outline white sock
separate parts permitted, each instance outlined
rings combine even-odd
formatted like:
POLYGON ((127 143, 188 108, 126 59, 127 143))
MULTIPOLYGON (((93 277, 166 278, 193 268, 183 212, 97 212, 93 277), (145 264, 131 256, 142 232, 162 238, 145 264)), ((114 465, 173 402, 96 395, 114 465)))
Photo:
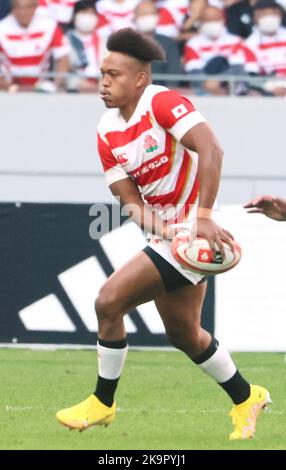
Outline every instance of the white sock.
POLYGON ((98 364, 98 372, 99 376, 106 379, 113 380, 119 378, 123 369, 128 350, 128 346, 121 349, 109 348, 103 346, 98 343, 97 342, 98 364))
POLYGON ((223 383, 227 381, 233 377, 237 370, 237 369, 229 353, 220 343, 218 347, 214 353, 210 358, 199 364, 197 364, 203 371, 209 375, 218 383, 223 383))

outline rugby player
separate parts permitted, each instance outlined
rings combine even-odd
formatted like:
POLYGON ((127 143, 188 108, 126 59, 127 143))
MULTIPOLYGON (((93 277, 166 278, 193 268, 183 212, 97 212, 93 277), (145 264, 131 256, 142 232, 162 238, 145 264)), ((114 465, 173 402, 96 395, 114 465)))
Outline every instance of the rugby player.
POLYGON ((119 198, 121 204, 133 207, 132 218, 140 226, 152 234, 149 244, 126 264, 111 275, 101 289, 95 303, 99 327, 97 348, 98 354, 98 380, 94 393, 80 403, 57 413, 57 420, 69 428, 82 430, 94 425, 108 425, 114 420, 116 413, 115 393, 128 350, 123 318, 128 311, 143 303, 154 300, 165 327, 169 342, 188 356, 195 364, 216 381, 230 397, 233 403, 231 413, 234 429, 230 436, 232 440, 253 438, 255 431, 256 419, 270 399, 269 392, 261 386, 251 384, 241 375, 225 347, 201 327, 200 323, 207 282, 203 276, 183 269, 171 255, 170 242, 176 232, 176 224, 195 219, 197 235, 207 239, 215 257, 215 242, 224 256, 223 241, 232 246, 232 236, 212 220, 212 210, 219 186, 223 152, 214 134, 204 118, 190 101, 175 91, 151 83, 151 61, 164 59, 163 51, 153 39, 127 28, 112 34, 109 38, 107 45, 109 52, 102 64, 101 96, 108 110, 102 117, 98 126, 98 149, 108 184, 112 193, 119 198))

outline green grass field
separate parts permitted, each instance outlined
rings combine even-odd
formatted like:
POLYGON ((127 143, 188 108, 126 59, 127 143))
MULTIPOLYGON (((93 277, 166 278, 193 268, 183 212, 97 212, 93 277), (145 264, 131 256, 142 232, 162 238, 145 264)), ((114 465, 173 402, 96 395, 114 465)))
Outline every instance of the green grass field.
POLYGON ((86 398, 93 390, 96 378, 96 351, 38 351, 1 349, 0 354, 0 420, 1 424, 0 439, 0 449, 96 449, 103 450, 150 449, 286 449, 286 428, 285 423, 286 401, 286 367, 283 354, 271 354, 253 353, 235 354, 234 358, 242 373, 253 383, 259 383, 269 388, 274 402, 269 412, 265 412, 258 422, 258 430, 254 441, 228 442, 228 435, 232 428, 228 413, 232 404, 220 387, 199 370, 180 352, 130 352, 119 387, 117 397, 119 412, 116 420, 109 428, 96 427, 81 433, 69 431, 57 423, 54 417, 56 411, 86 398))

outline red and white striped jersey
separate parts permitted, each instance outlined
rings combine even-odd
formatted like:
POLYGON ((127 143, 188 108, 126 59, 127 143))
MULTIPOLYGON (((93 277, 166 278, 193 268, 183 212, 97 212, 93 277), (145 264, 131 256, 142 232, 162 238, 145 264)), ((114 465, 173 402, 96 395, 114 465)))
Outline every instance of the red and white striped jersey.
POLYGON ((42 73, 46 70, 51 53, 56 61, 69 53, 69 48, 66 40, 61 30, 53 19, 45 15, 39 14, 37 10, 28 28, 22 28, 12 14, 8 16, 0 22, 0 59, 5 67, 16 80, 20 84, 31 85, 35 84, 37 80, 36 76, 42 73))
POLYGON ((170 220, 175 218, 180 220, 182 216, 187 215, 189 205, 195 203, 198 193, 198 180, 197 176, 198 158, 197 154, 185 148, 180 141, 188 130, 205 120, 188 99, 164 87, 150 84, 145 90, 139 101, 134 113, 128 122, 124 120, 118 108, 107 111, 102 117, 98 126, 98 151, 103 165, 108 185, 128 177, 132 178, 140 190, 144 201, 149 204, 162 206, 164 210, 157 210, 164 219, 170 220), (168 210, 167 204, 174 206, 168 210))
POLYGON ((99 0, 96 4, 96 8, 98 13, 104 17, 114 32, 123 28, 130 27, 134 27, 134 22, 133 24, 134 16, 134 11, 137 6, 140 2, 140 0, 125 0, 122 2, 118 3, 113 0, 99 0))
POLYGON ((156 30, 157 34, 162 34, 171 37, 175 37, 179 35, 182 26, 189 7, 189 0, 166 0, 162 5, 159 11, 159 21, 156 30))
POLYGON ((38 0, 39 6, 47 9, 49 13, 56 22, 63 23, 68 23, 71 21, 75 4, 80 0, 38 0))
POLYGON ((223 56, 227 58, 230 65, 245 65, 245 56, 242 44, 241 38, 230 33, 225 28, 223 32, 218 39, 212 40, 201 34, 199 34, 187 41, 184 52, 184 67, 187 72, 194 70, 202 70, 208 62, 208 61, 216 56, 223 56))
POLYGON ((247 72, 270 74, 275 72, 277 76, 286 76, 286 28, 280 27, 277 33, 272 36, 261 34, 258 30, 253 33, 245 40, 246 64, 246 68, 247 72))

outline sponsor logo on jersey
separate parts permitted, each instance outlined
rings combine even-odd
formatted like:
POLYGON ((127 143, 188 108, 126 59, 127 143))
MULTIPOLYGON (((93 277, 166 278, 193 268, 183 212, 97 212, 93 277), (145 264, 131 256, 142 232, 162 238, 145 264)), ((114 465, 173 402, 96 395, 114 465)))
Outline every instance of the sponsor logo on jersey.
POLYGON ((137 178, 149 172, 158 168, 167 163, 168 163, 169 159, 167 156, 162 156, 158 158, 158 159, 151 162, 148 162, 144 165, 138 170, 133 173, 133 177, 137 178))
POLYGON ((145 137, 143 146, 146 152, 149 153, 154 151, 158 149, 158 146, 156 140, 150 135, 146 135, 145 137))
POLYGON ((119 163, 123 165, 128 163, 128 159, 126 157, 126 153, 123 153, 118 155, 117 154, 116 158, 119 163))

